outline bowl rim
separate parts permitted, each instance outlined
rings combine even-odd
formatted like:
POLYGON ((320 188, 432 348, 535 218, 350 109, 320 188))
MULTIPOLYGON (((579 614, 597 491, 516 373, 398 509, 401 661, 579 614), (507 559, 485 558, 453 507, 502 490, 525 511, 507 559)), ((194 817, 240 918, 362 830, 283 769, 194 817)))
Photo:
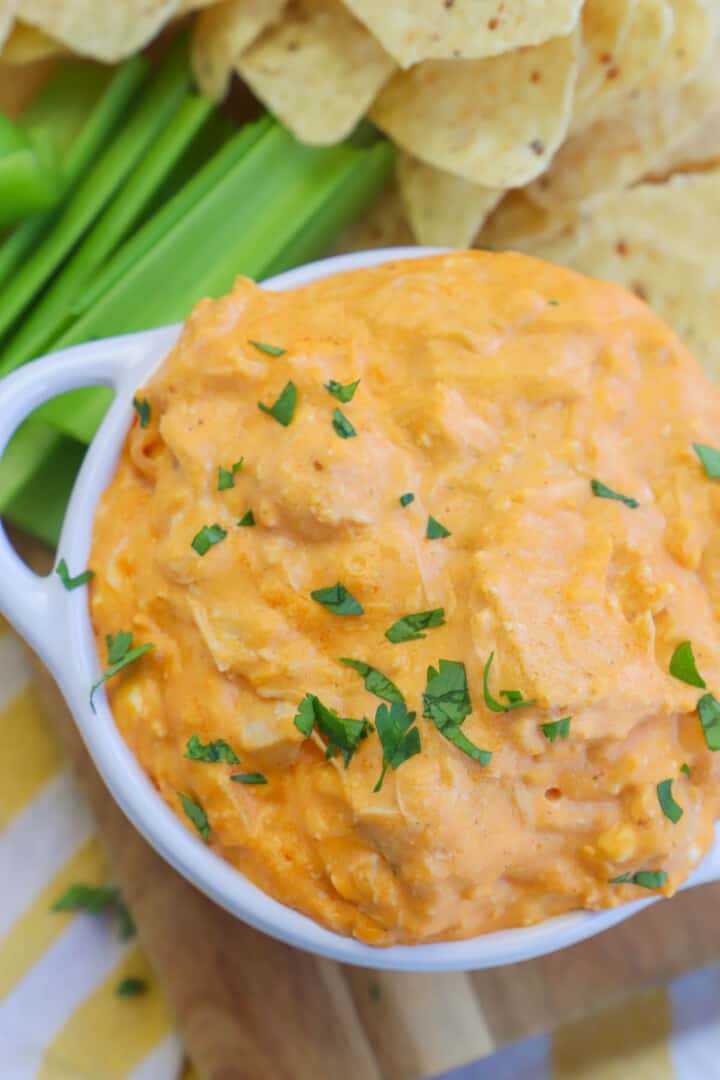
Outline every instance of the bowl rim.
MULTIPOLYGON (((410 945, 375 946, 335 933, 265 893, 195 836, 166 804, 115 726, 103 686, 95 695, 95 712, 89 706, 88 689, 99 673, 86 589, 67 592, 55 574, 36 580, 24 570, 28 600, 26 618, 7 600, 4 585, 0 595, 0 607, 49 667, 58 682, 88 750, 105 783, 123 812, 156 851, 193 885, 242 921, 285 943, 336 961, 379 969, 421 972, 481 969, 530 959, 581 941, 620 922, 658 898, 652 896, 601 911, 577 911, 522 928, 495 931, 469 939, 410 945)), ((163 360, 181 332, 181 324, 70 348, 61 355, 86 375, 71 385, 105 382, 115 387, 116 395, 88 451, 74 487, 58 547, 58 557, 65 557, 73 573, 87 565, 97 502, 114 473, 132 417, 132 397, 163 360)), ((293 288, 328 275, 387 262, 442 253, 447 249, 414 247, 381 249, 322 259, 260 283, 273 291, 293 288)), ((70 387, 57 385, 57 372, 61 369, 60 354, 30 364, 0 384, 0 416, 6 384, 17 384, 17 396, 38 402, 70 387)), ((720 869, 720 845, 715 841, 716 866, 698 868, 686 885, 713 879, 720 869)))

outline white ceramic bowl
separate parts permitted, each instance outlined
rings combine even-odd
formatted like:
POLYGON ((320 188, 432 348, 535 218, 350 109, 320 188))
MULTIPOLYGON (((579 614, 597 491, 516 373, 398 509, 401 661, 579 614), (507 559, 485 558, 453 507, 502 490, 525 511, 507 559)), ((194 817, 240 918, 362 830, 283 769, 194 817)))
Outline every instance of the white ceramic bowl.
MULTIPOLYGON (((0 610, 50 668, 67 701, 94 762, 116 801, 145 838, 175 869, 224 908, 252 926, 286 943, 344 962, 384 969, 427 971, 478 969, 520 961, 560 949, 605 930, 654 900, 650 897, 607 911, 559 916, 536 926, 490 933, 466 941, 383 948, 370 946, 332 932, 265 894, 206 846, 167 807, 124 742, 112 719, 104 689, 95 695, 96 713, 90 710, 88 692, 99 672, 85 589, 67 592, 55 574, 43 579, 23 566, 0 528, 0 610)), ((74 489, 58 549, 74 574, 87 566, 95 508, 112 475, 132 417, 132 397, 167 354, 181 331, 178 325, 74 347, 32 363, 0 382, 0 456, 20 422, 41 403, 69 389, 100 384, 112 387, 117 395, 89 450, 74 489)), ((435 249, 410 248, 381 250, 327 259, 274 278, 264 284, 274 290, 289 289, 330 274, 398 259, 435 253, 435 249)), ((693 885, 720 878, 720 841, 688 883, 693 885)))

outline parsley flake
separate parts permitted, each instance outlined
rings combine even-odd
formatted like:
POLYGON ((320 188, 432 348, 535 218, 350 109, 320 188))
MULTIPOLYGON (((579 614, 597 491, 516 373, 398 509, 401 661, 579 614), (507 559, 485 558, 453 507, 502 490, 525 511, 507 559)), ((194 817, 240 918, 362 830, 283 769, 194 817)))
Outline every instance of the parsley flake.
POLYGON ((71 591, 84 585, 94 578, 95 574, 93 570, 87 570, 74 577, 70 576, 65 558, 61 559, 56 568, 56 572, 66 590, 71 591))
POLYGON ((375 717, 375 726, 383 748, 383 760, 381 774, 373 790, 374 794, 380 791, 388 768, 397 769, 403 763, 421 751, 421 743, 419 729, 413 726, 416 716, 416 712, 408 712, 406 705, 401 702, 394 702, 389 709, 384 703, 378 706, 375 717))
POLYGON ((203 840, 207 843, 209 838, 209 822, 205 810, 188 796, 181 792, 177 792, 179 798, 181 802, 184 812, 203 840))
POLYGON ((252 527, 256 524, 253 511, 249 509, 237 523, 238 527, 252 527))
POLYGON ((343 757, 345 768, 347 768, 361 740, 366 738, 372 726, 366 719, 360 720, 340 717, 335 710, 329 708, 322 704, 316 695, 307 693, 301 702, 294 720, 295 726, 307 737, 311 736, 314 726, 327 741, 326 758, 330 760, 338 749, 343 757))
POLYGON ((148 983, 144 979, 133 976, 127 976, 120 981, 115 988, 115 995, 119 997, 124 997, 139 996, 144 994, 149 990, 148 983))
POLYGON ((421 631, 431 628, 445 625, 445 613, 443 608, 414 613, 403 616, 390 627, 385 633, 386 638, 394 644, 410 641, 424 639, 427 635, 421 631))
POLYGON ((193 734, 187 742, 185 758, 207 763, 238 764, 240 760, 227 742, 221 739, 203 744, 197 734, 193 734))
POLYGON ((140 428, 143 429, 147 428, 151 417, 151 407, 147 397, 140 400, 133 396, 132 404, 138 416, 140 428))
POLYGON ((690 767, 687 763, 683 763, 680 767, 679 771, 685 774, 689 779, 691 776, 691 771, 690 767))
POLYGON ((229 489, 234 486, 234 479, 236 474, 242 467, 244 459, 242 456, 238 461, 231 465, 231 469, 225 469, 222 465, 218 467, 218 475, 217 490, 221 491, 229 489))
POLYGON ((99 914, 115 906, 119 899, 120 893, 116 887, 108 885, 93 886, 85 883, 76 883, 69 886, 53 904, 51 910, 55 912, 77 912, 81 911, 90 914, 99 914))
POLYGON ((402 507, 406 507, 414 501, 415 497, 414 493, 408 492, 400 496, 399 501, 402 507))
POLYGON ((313 600, 322 605, 329 611, 336 615, 347 616, 358 616, 364 613, 363 608, 342 583, 338 582, 332 586, 312 591, 310 595, 313 600))
POLYGON ((267 779, 262 773, 256 772, 251 773, 238 773, 230 775, 230 780, 236 782, 248 785, 263 785, 268 783, 267 779))
POLYGON ((211 547, 225 539, 227 535, 227 531, 218 524, 208 526, 204 526, 200 529, 191 542, 191 547, 196 551, 198 555, 203 556, 208 552, 211 547))
POLYGON ((533 700, 526 700, 519 690, 500 690, 500 695, 507 698, 507 704, 500 702, 491 695, 489 688, 489 675, 491 666, 494 659, 494 651, 489 654, 483 673, 483 686, 485 705, 494 712, 508 712, 516 708, 533 705, 537 702, 533 700))
POLYGON ((683 809, 674 799, 672 793, 672 787, 673 779, 669 778, 658 783, 656 788, 659 804, 664 815, 675 825, 683 815, 683 809))
POLYGON ((548 301, 547 299, 547 304, 551 306, 558 306, 559 304, 559 300, 555 299, 549 299, 548 301))
POLYGON ((337 435, 344 439, 356 437, 357 433, 353 425, 341 411, 337 406, 333 411, 332 418, 332 425, 337 435))
POLYGON ((562 739, 567 739, 570 729, 570 725, 572 717, 566 717, 556 721, 545 723, 540 726, 543 733, 550 742, 554 742, 558 737, 562 739))
POLYGON ((287 427, 292 421, 295 411, 297 399, 297 388, 293 382, 289 381, 284 388, 272 406, 268 406, 258 401, 258 408, 263 412, 271 416, 282 425, 287 427))
POLYGON ((620 875, 614 879, 610 879, 609 884, 633 884, 649 890, 659 889, 667 882, 667 873, 662 870, 659 871, 640 871, 633 873, 628 872, 620 875))
POLYGON ((423 696, 423 717, 432 719, 441 735, 456 746, 460 750, 484 766, 488 764, 491 758, 491 752, 479 749, 462 733, 461 727, 467 715, 471 714, 472 706, 466 676, 465 665, 461 662, 440 659, 438 663, 438 670, 428 666, 426 687, 423 696))
POLYGON ((689 685, 705 689, 707 684, 698 672, 691 642, 686 640, 676 647, 670 660, 669 671, 675 678, 689 685))
POLYGON ((594 496, 620 501, 630 508, 638 508, 640 503, 635 499, 616 492, 598 480, 592 478, 591 483, 591 489, 594 496))
POLYGON ((353 398, 360 381, 359 379, 354 382, 347 384, 342 384, 334 380, 330 380, 327 384, 324 384, 324 388, 338 400, 342 403, 348 404, 353 398))
POLYGON ((363 661, 349 658, 341 658, 340 662, 354 669, 363 677, 366 689, 380 698, 391 703, 404 703, 404 698, 397 686, 380 671, 363 661))
POLYGON ((711 751, 720 751, 720 703, 710 692, 700 698, 698 702, 698 711, 705 738, 706 744, 711 751))
POLYGON ((121 631, 114 635, 110 634, 106 635, 106 642, 108 657, 108 667, 100 678, 91 686, 89 699, 93 712, 95 711, 93 700, 95 692, 102 684, 155 647, 153 643, 148 643, 132 648, 132 633, 121 631))
POLYGON ((451 535, 451 532, 433 517, 429 515, 426 528, 426 538, 431 540, 440 538, 444 538, 451 535))
POLYGON ((284 355, 287 350, 277 346, 250 339, 248 339, 248 343, 254 347, 259 351, 269 356, 276 357, 284 355))
POLYGON ((720 478, 720 451, 707 445, 697 443, 693 443, 693 448, 697 456, 705 469, 706 475, 710 478, 720 478))

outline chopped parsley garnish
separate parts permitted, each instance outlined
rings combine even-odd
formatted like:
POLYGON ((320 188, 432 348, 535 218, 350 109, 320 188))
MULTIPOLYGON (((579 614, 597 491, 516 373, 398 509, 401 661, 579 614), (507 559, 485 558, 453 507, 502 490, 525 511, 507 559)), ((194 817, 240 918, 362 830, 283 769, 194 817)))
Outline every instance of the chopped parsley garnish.
POLYGON ((347 384, 342 384, 334 380, 330 380, 327 384, 324 384, 324 388, 338 400, 342 403, 348 404, 353 398, 360 381, 359 379, 354 382, 347 384))
POLYGON ((667 882, 667 873, 661 870, 659 871, 640 871, 633 873, 627 872, 609 881, 610 884, 633 884, 649 890, 659 889, 667 882))
POLYGON ((416 716, 416 712, 408 712, 406 705, 401 702, 393 702, 390 708, 384 704, 379 705, 375 717, 375 726, 383 748, 383 761, 381 774, 373 790, 375 793, 380 791, 388 768, 396 769, 407 760, 421 751, 421 743, 419 729, 413 726, 416 716))
POLYGON ((197 761, 208 763, 238 764, 240 760, 227 742, 222 739, 203 744, 197 734, 193 734, 187 742, 185 757, 197 761))
POLYGON ((331 759, 337 749, 341 752, 346 769, 361 740, 365 738, 372 729, 372 725, 365 719, 361 720, 340 717, 337 712, 323 705, 316 695, 307 693, 301 702, 294 720, 295 725, 302 734, 309 738, 314 726, 327 741, 326 758, 331 759))
POLYGON ((720 703, 710 692, 700 698, 698 702, 698 711, 707 746, 712 751, 720 751, 720 703))
POLYGON ((567 739, 570 729, 570 725, 572 717, 566 717, 556 721, 545 723, 540 726, 543 733, 550 742, 554 742, 558 738, 567 739))
POLYGON ((181 792, 177 792, 179 798, 181 802, 184 812, 203 840, 207 843, 209 838, 209 822, 206 813, 202 807, 188 796, 181 792))
POLYGON ((338 582, 332 586, 312 591, 311 598, 334 614, 344 616, 358 616, 363 614, 364 610, 360 604, 345 587, 342 583, 338 582))
POLYGON ((423 631, 427 629, 444 625, 445 621, 443 608, 426 611, 405 615, 393 624, 384 634, 393 644, 416 640, 423 639, 427 636, 423 631))
POLYGON ((672 786, 673 780, 670 778, 662 781, 657 784, 657 793, 659 804, 664 815, 675 825, 683 815, 683 809, 674 799, 672 795, 672 786))
POLYGON ((139 996, 144 994, 149 990, 148 983, 144 979, 133 976, 127 976, 120 981, 115 988, 115 994, 119 997, 124 997, 139 996))
POLYGON ((381 672, 364 661, 348 658, 341 658, 341 662, 357 671, 363 678, 366 689, 380 698, 391 703, 404 703, 403 695, 396 685, 381 672))
POLYGON ((451 535, 450 531, 433 517, 429 515, 426 528, 426 539, 434 539, 443 538, 451 535))
POLYGON ((495 651, 491 652, 485 665, 483 676, 483 686, 485 705, 494 712, 507 712, 520 707, 535 705, 535 700, 526 700, 519 690, 501 690, 500 695, 507 698, 507 704, 500 702, 491 695, 489 687, 489 675, 495 651))
POLYGON ((415 497, 414 493, 408 492, 400 496, 399 501, 402 507, 406 507, 414 501, 415 497))
POLYGON ((237 523, 238 527, 252 527, 256 524, 253 511, 249 509, 237 523))
POLYGON ((96 690, 106 681, 111 678, 124 668, 154 648, 154 643, 148 643, 132 648, 132 633, 121 631, 114 635, 110 634, 106 635, 106 642, 108 657, 108 667, 99 680, 92 685, 89 698, 91 707, 95 711, 93 701, 96 690))
POLYGON ((53 904, 51 911, 56 912, 77 912, 81 911, 90 914, 99 914, 115 906, 119 900, 120 894, 117 887, 108 885, 93 886, 83 883, 76 883, 69 886, 53 904))
POLYGON ((596 479, 591 479, 591 488, 593 495, 604 498, 620 501, 629 507, 634 509, 639 507, 639 502, 633 498, 626 496, 615 491, 596 479))
POLYGON ((691 642, 685 641, 676 647, 670 660, 669 671, 677 679, 689 685, 705 689, 707 684, 698 672, 691 642))
POLYGON ((691 777, 691 771, 690 767, 687 763, 683 763, 680 767, 680 772, 684 773, 687 777, 691 777))
POLYGON ((242 467, 244 459, 241 457, 239 461, 232 464, 230 469, 228 470, 221 466, 218 467, 218 475, 217 490, 221 491, 229 489, 234 486, 234 479, 236 474, 242 467))
POLYGON ((369 984, 368 990, 371 1000, 375 1001, 379 1001, 382 995, 380 984, 376 982, 373 982, 369 984))
POLYGON ((227 531, 218 524, 208 526, 203 526, 194 537, 191 543, 192 548, 196 551, 198 555, 203 556, 208 552, 211 547, 225 539, 227 535, 227 531))
POLYGON ((230 775, 230 780, 236 782, 248 785, 263 785, 268 783, 267 779, 262 773, 256 772, 251 773, 238 773, 230 775))
POLYGON ((74 577, 70 576, 65 558, 61 559, 56 568, 56 572, 66 590, 71 591, 84 585, 94 578, 95 575, 93 570, 87 570, 74 577))
POLYGON ((558 306, 559 304, 559 300, 555 299, 547 299, 547 304, 551 306, 558 306))
POLYGON ((357 433, 355 428, 338 407, 333 410, 332 419, 332 425, 337 435, 344 439, 356 437, 357 433))
POLYGON ((148 426, 151 416, 151 407, 147 398, 140 400, 133 396, 132 404, 138 416, 140 428, 144 429, 148 426))
POLYGON ((697 456, 705 469, 706 475, 710 478, 720 478, 720 451, 712 447, 703 444, 693 443, 693 448, 697 456))
POLYGON ((289 381, 284 388, 272 406, 268 406, 258 401, 258 406, 261 411, 271 416, 278 422, 284 426, 288 426, 291 422, 294 415, 297 399, 297 388, 293 382, 289 381))
POLYGON ((287 350, 277 346, 250 339, 248 339, 248 343, 254 346, 259 351, 267 355, 274 357, 278 357, 285 354, 287 350))
POLYGON ((460 750, 484 766, 488 764, 491 758, 491 752, 479 749, 462 733, 461 727, 467 715, 471 714, 472 706, 466 676, 465 665, 461 662, 440 659, 438 663, 438 670, 428 666, 426 687, 423 696, 423 717, 432 719, 441 735, 456 746, 460 750))
POLYGON ((131 913, 124 903, 120 901, 117 908, 119 923, 119 935, 121 941, 127 941, 136 935, 136 927, 131 913))

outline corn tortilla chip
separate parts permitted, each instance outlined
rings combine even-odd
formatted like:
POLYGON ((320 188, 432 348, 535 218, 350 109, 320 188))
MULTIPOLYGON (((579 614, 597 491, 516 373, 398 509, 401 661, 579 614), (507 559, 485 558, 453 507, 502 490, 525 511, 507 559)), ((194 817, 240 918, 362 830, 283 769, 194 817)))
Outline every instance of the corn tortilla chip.
POLYGON ((523 46, 536 45, 554 37, 568 34, 577 24, 583 0, 555 0, 547 5, 533 0, 515 0, 511 3, 500 3, 496 0, 453 0, 449 3, 438 0, 415 0, 411 3, 388 0, 344 0, 346 5, 368 28, 390 55, 404 68, 426 59, 465 59, 492 56, 523 46))
POLYGON ((0 0, 0 50, 2 48, 9 37, 13 28, 14 16, 14 3, 12 4, 7 0, 0 0))
POLYGON ((286 0, 224 0, 201 11, 194 25, 191 52, 193 68, 200 89, 214 100, 221 100, 227 92, 233 67, 237 59, 256 39, 264 29, 277 21, 286 5, 286 0))
POLYGON ((403 204, 395 182, 391 182, 360 219, 349 226, 341 235, 332 249, 330 254, 341 254, 378 248, 411 246, 414 242, 403 204))
POLYGON ((714 54, 696 77, 683 84, 631 93, 619 104, 616 113, 598 120, 585 130, 569 138, 556 155, 548 171, 527 189, 531 198, 543 205, 563 210, 568 206, 632 184, 650 172, 706 118, 720 99, 720 66, 714 54))
POLYGON ((713 7, 714 0, 670 0, 674 13, 674 31, 661 62, 663 73, 663 81, 669 82, 690 77, 708 58, 716 32, 715 24, 717 12, 713 7))
POLYGON ((16 0, 15 7, 17 17, 56 39, 76 53, 107 62, 114 62, 141 49, 178 10, 181 0, 16 0))
POLYGON ((393 61, 363 26, 336 0, 292 0, 280 25, 267 30, 237 61, 237 70, 259 99, 303 141, 312 144, 330 144, 348 136, 394 68, 393 61))
POLYGON ((612 280, 631 289, 648 302, 678 333, 713 377, 720 380, 720 169, 703 173, 677 176, 663 184, 644 184, 604 197, 584 211, 575 228, 552 241, 532 248, 532 253, 598 278, 612 280))
POLYGON ((504 192, 500 189, 483 187, 435 168, 401 151, 397 159, 396 171, 399 189, 415 239, 417 243, 432 246, 466 247, 470 245, 488 215, 500 200, 504 192))
POLYGON ((656 162, 651 175, 655 179, 666 178, 674 172, 683 172, 710 167, 720 159, 720 105, 706 116, 698 126, 694 128, 684 140, 672 148, 663 160, 656 162))
POLYGON ((583 9, 581 28, 582 44, 579 75, 576 88, 574 112, 581 115, 581 107, 605 80, 608 72, 614 66, 616 56, 622 48, 631 24, 636 0, 587 0, 583 9))
POLYGON ((2 60, 10 64, 21 65, 48 59, 67 54, 68 48, 40 30, 22 23, 16 23, 2 50, 2 60))
POLYGON ((475 246, 486 249, 529 251, 560 234, 565 229, 575 224, 578 212, 572 207, 565 212, 546 209, 531 200, 521 188, 506 193, 496 209, 491 213, 476 239, 475 246))
POLYGON ((372 119, 405 150, 429 164, 483 186, 504 188, 524 184, 544 171, 566 133, 578 65, 579 41, 576 33, 530 48, 517 50, 484 60, 448 61, 425 61, 408 71, 397 73, 382 91, 371 111, 372 119))

